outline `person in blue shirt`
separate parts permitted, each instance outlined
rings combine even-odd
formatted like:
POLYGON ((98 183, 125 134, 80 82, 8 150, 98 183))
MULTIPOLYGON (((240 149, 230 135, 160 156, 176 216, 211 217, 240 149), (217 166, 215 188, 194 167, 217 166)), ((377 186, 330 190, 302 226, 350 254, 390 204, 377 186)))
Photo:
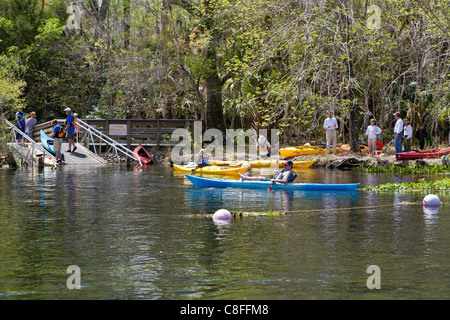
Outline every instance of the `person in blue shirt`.
POLYGON ((65 123, 66 138, 67 138, 69 146, 69 148, 66 152, 75 152, 76 148, 74 141, 75 127, 74 117, 71 113, 71 108, 67 108, 64 110, 67 116, 65 123))
POLYGON ((58 122, 56 119, 52 121, 53 130, 51 136, 52 139, 53 137, 53 151, 55 151, 55 157, 57 161, 55 162, 60 163, 61 163, 62 159, 61 158, 62 139, 64 136, 64 131, 62 127, 58 122))
MULTIPOLYGON (((23 111, 23 107, 19 107, 18 110, 19 110, 15 115, 15 121, 16 127, 22 131, 26 130, 25 129, 25 115, 23 111)), ((16 133, 16 140, 18 143, 21 142, 22 138, 22 135, 18 133, 16 133)))

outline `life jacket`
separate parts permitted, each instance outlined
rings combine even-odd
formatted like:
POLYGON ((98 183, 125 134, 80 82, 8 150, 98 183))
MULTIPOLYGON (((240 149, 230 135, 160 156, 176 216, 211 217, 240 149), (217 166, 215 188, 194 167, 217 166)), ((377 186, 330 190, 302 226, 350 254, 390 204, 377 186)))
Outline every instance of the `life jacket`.
POLYGON ((64 131, 62 126, 59 127, 59 132, 56 133, 55 137, 58 138, 63 138, 64 136, 64 131))
MULTIPOLYGON (((292 171, 293 175, 293 177, 287 181, 290 183, 293 182, 297 177, 298 176, 293 170, 289 170, 292 171)), ((275 174, 274 179, 278 179, 276 178, 286 170, 283 169, 281 170, 275 174)))
POLYGON ((74 125, 75 119, 72 115, 71 113, 65 120, 64 124, 66 128, 67 129, 73 126, 76 126, 74 125), (72 123, 68 124, 67 121, 67 119, 70 117, 72 117, 72 123))

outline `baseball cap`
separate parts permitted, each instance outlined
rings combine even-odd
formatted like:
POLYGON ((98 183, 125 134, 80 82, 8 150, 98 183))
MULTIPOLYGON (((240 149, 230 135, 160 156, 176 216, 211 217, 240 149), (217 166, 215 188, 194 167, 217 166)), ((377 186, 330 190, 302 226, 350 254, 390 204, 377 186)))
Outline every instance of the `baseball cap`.
POLYGON ((70 113, 71 109, 69 108, 67 108, 63 110, 66 111, 64 112, 69 111, 70 113))
POLYGON ((285 161, 287 162, 283 162, 283 165, 286 164, 290 166, 293 166, 293 162, 290 160, 285 161))

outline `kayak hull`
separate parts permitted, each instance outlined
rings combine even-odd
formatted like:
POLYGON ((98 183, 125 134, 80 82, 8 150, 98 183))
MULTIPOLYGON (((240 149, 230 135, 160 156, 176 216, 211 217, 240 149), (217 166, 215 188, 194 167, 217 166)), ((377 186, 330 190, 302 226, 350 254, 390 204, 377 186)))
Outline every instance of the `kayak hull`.
MULTIPOLYGON (((260 160, 248 161, 252 168, 267 168, 274 167, 276 164, 276 160, 270 159, 272 160, 260 160)), ((242 161, 224 161, 210 160, 211 165, 226 166, 240 166, 246 162, 242 161)), ((297 169, 308 168, 316 162, 315 160, 311 161, 296 161, 292 162, 294 163, 293 169, 297 169)), ((282 168, 284 160, 279 160, 279 167, 282 168)))
MULTIPOLYGON (((313 146, 312 148, 306 147, 294 147, 284 148, 279 150, 280 156, 285 157, 294 157, 298 156, 315 155, 321 155, 326 154, 326 147, 320 146, 315 148, 313 146)), ((340 147, 337 147, 337 153, 342 153, 347 152, 349 151, 345 149, 340 147)), ((330 148, 330 153, 333 153, 334 148, 330 148)))
MULTIPOLYGON (((42 145, 45 149, 53 155, 56 155, 55 151, 53 149, 53 142, 54 140, 49 136, 41 129, 40 132, 40 137, 42 145)), ((64 155, 62 149, 61 152, 61 159, 64 159, 64 155)))
POLYGON ((420 151, 414 151, 398 153, 396 154, 396 158, 398 161, 407 160, 411 160, 422 159, 426 158, 431 159, 439 158, 447 155, 450 154, 450 148, 436 148, 436 149, 420 151))
POLYGON ((272 185, 272 190, 290 190, 329 191, 355 191, 360 185, 359 183, 353 184, 330 184, 308 183, 290 183, 284 184, 276 183, 274 184, 270 181, 256 181, 225 179, 218 179, 206 178, 190 175, 184 175, 197 187, 231 188, 256 189, 269 189, 272 185))
POLYGON ((216 175, 226 175, 239 176, 239 173, 244 173, 247 171, 247 167, 237 167, 217 166, 213 166, 215 165, 194 168, 187 166, 182 166, 174 164, 173 167, 175 171, 187 173, 205 174, 216 175))
POLYGON ((135 160, 136 159, 140 158, 138 159, 141 161, 142 165, 151 165, 153 162, 151 154, 140 144, 133 150, 136 155, 134 155, 135 160))

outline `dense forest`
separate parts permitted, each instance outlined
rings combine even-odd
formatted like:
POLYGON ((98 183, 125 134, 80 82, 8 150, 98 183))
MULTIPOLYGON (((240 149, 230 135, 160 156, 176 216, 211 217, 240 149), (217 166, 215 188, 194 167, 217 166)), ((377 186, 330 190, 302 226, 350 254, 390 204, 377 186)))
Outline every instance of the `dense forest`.
POLYGON ((339 141, 349 143, 357 150, 372 117, 382 129, 384 143, 392 140, 395 111, 400 111, 402 116, 411 120, 413 128, 424 125, 433 133, 435 144, 448 143, 450 127, 450 0, 201 0, 0 0, 0 112, 11 119, 17 107, 23 104, 26 112, 36 111, 39 122, 63 116, 64 106, 71 107, 82 118, 165 118, 204 119, 207 128, 279 128, 282 132, 281 141, 286 144, 302 143, 325 138, 322 126, 328 110, 333 110, 339 122, 339 141))

